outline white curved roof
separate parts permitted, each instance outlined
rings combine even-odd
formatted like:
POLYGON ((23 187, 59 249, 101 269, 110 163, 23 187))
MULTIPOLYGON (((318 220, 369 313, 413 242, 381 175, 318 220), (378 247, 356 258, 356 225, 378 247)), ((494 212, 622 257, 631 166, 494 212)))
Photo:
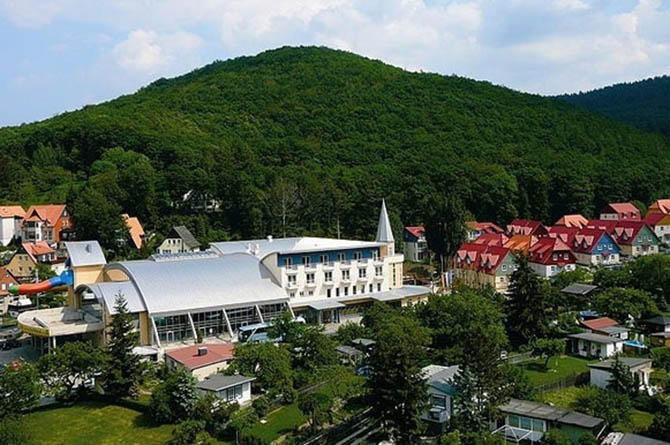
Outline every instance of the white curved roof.
POLYGON ((364 241, 314 237, 293 237, 289 238, 262 239, 242 241, 214 242, 210 244, 215 251, 222 254, 249 252, 255 252, 258 257, 262 258, 274 253, 284 254, 329 251, 379 247, 385 245, 384 243, 364 241))
POLYGON ((134 285, 150 315, 162 315, 220 309, 225 307, 244 306, 289 300, 285 290, 276 282, 271 274, 258 258, 246 253, 235 253, 217 257, 180 259, 172 261, 154 261, 150 260, 130 261, 109 264, 106 270, 123 270, 134 285))
POLYGON ((77 294, 88 289, 95 294, 99 301, 102 300, 110 313, 113 315, 116 313, 115 309, 116 299, 118 295, 122 295, 126 299, 128 311, 132 313, 137 313, 146 311, 144 304, 133 283, 129 281, 123 281, 119 282, 109 282, 90 284, 82 284, 76 288, 77 294))

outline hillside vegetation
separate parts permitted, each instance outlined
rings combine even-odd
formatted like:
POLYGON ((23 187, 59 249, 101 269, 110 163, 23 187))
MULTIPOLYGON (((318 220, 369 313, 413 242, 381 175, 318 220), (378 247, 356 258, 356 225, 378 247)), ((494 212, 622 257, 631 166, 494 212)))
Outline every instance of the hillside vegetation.
POLYGON ((570 103, 581 106, 587 109, 598 112, 617 120, 637 127, 644 130, 658 132, 670 138, 670 76, 661 76, 636 82, 619 84, 587 92, 561 96, 560 98, 570 103))
MULTIPOLYGON (((159 80, 133 94, 36 123, 0 129, 0 200, 27 203, 67 199, 81 222, 122 210, 138 216, 151 228, 164 232, 171 223, 185 222, 201 240, 287 234, 336 235, 338 223, 343 236, 373 237, 381 198, 387 198, 394 228, 422 222, 424 197, 434 193, 457 192, 477 219, 504 223, 513 217, 535 217, 550 223, 566 211, 593 215, 605 202, 636 198, 644 202, 670 195, 670 163, 667 144, 660 136, 644 133, 555 99, 520 93, 498 86, 459 77, 409 72, 346 52, 314 47, 286 48, 212 64, 177 78, 159 80), (221 213, 193 215, 169 204, 191 189, 208 194, 222 201, 221 213)), ((97 234, 82 228, 81 238, 97 234)))

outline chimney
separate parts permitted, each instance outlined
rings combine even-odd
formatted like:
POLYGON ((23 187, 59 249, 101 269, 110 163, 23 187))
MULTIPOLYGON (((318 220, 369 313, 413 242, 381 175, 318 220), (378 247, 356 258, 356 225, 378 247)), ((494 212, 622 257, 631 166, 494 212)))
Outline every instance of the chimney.
POLYGON ((198 356, 206 356, 208 351, 206 346, 202 346, 198 348, 198 356))
POLYGON ((270 244, 273 240, 273 239, 272 235, 268 235, 267 238, 268 242, 270 242, 270 244))

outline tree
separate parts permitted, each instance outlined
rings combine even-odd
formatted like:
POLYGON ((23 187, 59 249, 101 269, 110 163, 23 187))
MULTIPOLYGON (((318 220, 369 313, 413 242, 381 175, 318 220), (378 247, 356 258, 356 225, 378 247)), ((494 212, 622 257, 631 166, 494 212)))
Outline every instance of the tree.
POLYGON ((127 303, 123 295, 118 294, 115 300, 114 313, 109 331, 108 352, 108 358, 103 376, 103 386, 105 393, 116 399, 137 395, 138 385, 142 375, 142 365, 139 356, 132 351, 138 342, 139 336, 134 329, 133 319, 127 308, 127 303))
POLYGON ((487 399, 483 394, 482 385, 476 373, 467 365, 462 365, 460 370, 454 379, 454 384, 457 390, 454 400, 454 415, 453 422, 460 430, 476 432, 481 432, 485 430, 490 417, 490 408, 487 404, 487 399))
POLYGON ((549 370, 548 366, 550 359, 555 356, 563 354, 565 351, 565 341, 562 339, 556 339, 538 338, 531 344, 532 348, 532 355, 536 357, 545 357, 544 368, 549 370))
POLYGON ((422 372, 422 364, 426 357, 426 348, 429 343, 429 333, 427 329, 420 326, 416 319, 407 315, 396 314, 377 321, 374 336, 376 343, 371 353, 370 362, 372 373, 368 381, 370 403, 375 415, 379 416, 383 422, 397 433, 399 444, 412 444, 413 433, 421 426, 420 416, 428 402, 427 389, 422 372))
POLYGON ((533 341, 534 339, 546 336, 549 329, 548 307, 548 303, 541 278, 533 271, 529 264, 529 259, 527 255, 521 253, 516 256, 517 269, 511 274, 509 292, 506 308, 507 320, 509 336, 513 343, 520 344, 533 341))
POLYGON ((30 430, 21 420, 20 418, 12 417, 0 419, 0 443, 4 445, 28 445, 33 443, 30 430))
POLYGON ((593 434, 589 432, 585 432, 580 435, 578 441, 578 445, 598 445, 598 441, 593 434))
POLYGON ((466 237, 465 218, 465 209, 461 200, 455 194, 450 194, 446 196, 440 195, 434 195, 429 198, 424 205, 425 210, 424 223, 426 239, 429 249, 438 255, 440 259, 440 269, 443 275, 447 270, 449 259, 453 256, 464 241, 466 237))
POLYGON ((628 321, 629 316, 638 319, 657 314, 659 312, 655 304, 648 293, 640 290, 628 288, 611 288, 598 294, 593 303, 593 308, 603 316, 607 316, 616 320, 620 323, 624 323, 628 321))
POLYGON ((354 339, 361 338, 369 338, 371 334, 370 330, 361 324, 348 322, 339 326, 337 331, 336 336, 337 341, 341 344, 351 344, 354 339))
POLYGON ((174 423, 190 417, 196 405, 198 396, 195 384, 195 379, 184 369, 180 369, 171 373, 164 381, 157 385, 152 394, 149 409, 152 418, 158 423, 174 423))
POLYGON ((312 433, 315 433, 316 429, 325 422, 329 421, 332 414, 333 403, 333 399, 326 394, 317 392, 302 393, 298 398, 298 408, 308 417, 310 426, 312 433))
POLYGON ((205 429, 205 422, 198 420, 185 420, 179 424, 173 429, 171 438, 167 443, 167 445, 192 445, 194 444, 203 445, 210 442, 205 438, 203 438, 201 433, 203 433, 205 429))
POLYGON ((594 416, 604 418, 611 426, 620 422, 625 422, 629 420, 633 408, 630 398, 626 395, 615 392, 608 389, 603 389, 593 386, 588 386, 580 388, 574 404, 577 411, 594 416))
POLYGON ((619 360, 619 356, 617 354, 610 373, 611 375, 606 388, 618 393, 632 396, 637 394, 639 391, 640 384, 639 380, 635 379, 631 373, 629 367, 619 360))
POLYGON ((37 405, 41 396, 42 388, 35 367, 29 363, 19 362, 15 365, 9 365, 0 370, 0 395, 0 418, 5 418, 18 415, 23 412, 37 405))
POLYGON ((617 269, 609 269, 599 268, 594 275, 593 280, 593 284, 596 285, 602 289, 619 288, 625 288, 632 287, 632 277, 628 268, 624 266, 624 267, 617 269))
MULTIPOLYGON (((223 438, 226 432, 228 422, 232 413, 240 408, 237 402, 228 403, 224 402, 212 392, 206 392, 203 396, 198 399, 193 409, 192 418, 205 422, 205 430, 212 436, 218 438, 223 438)), ((255 400, 265 399, 263 396, 255 400)))
POLYGON ((102 247, 113 251, 117 249, 117 242, 120 238, 124 238, 128 230, 121 216, 122 210, 119 205, 111 201, 100 192, 91 187, 85 187, 74 199, 70 204, 72 211, 72 217, 77 228, 77 237, 80 239, 94 239, 98 240, 102 247))
POLYGON ((274 319, 268 330, 268 337, 272 339, 277 339, 284 343, 295 344, 298 339, 302 336, 306 327, 304 323, 297 323, 294 319, 290 312, 284 312, 281 316, 274 319))
POLYGON ((540 443, 543 445, 572 445, 572 442, 569 436, 559 430, 553 429, 546 432, 543 436, 540 443))
POLYGON ((656 348, 652 349, 652 357, 654 361, 654 367, 664 369, 666 373, 670 373, 670 347, 665 347, 661 348, 656 348))
POLYGON ((648 292, 656 297, 656 302, 659 307, 665 308, 668 301, 670 301, 670 257, 662 254, 651 255, 639 257, 627 266, 630 271, 632 287, 648 292))
POLYGON ((236 444, 239 445, 241 432, 245 429, 255 424, 258 420, 256 413, 251 407, 247 407, 236 411, 231 414, 228 426, 234 431, 235 435, 236 444))
POLYGON ((75 396, 82 395, 89 390, 87 385, 98 375, 103 371, 105 360, 105 355, 102 349, 87 342, 67 342, 50 354, 40 357, 37 363, 37 369, 46 391, 61 400, 72 400, 75 396))
POLYGON ((534 385, 523 368, 515 365, 505 364, 503 367, 507 390, 506 392, 509 397, 524 400, 531 400, 534 398, 536 390, 534 385))
POLYGON ((256 377, 254 384, 261 388, 265 389, 271 397, 284 393, 292 389, 293 385, 293 372, 291 368, 291 356, 287 349, 283 347, 278 347, 270 343, 251 343, 237 346, 235 352, 235 356, 230 365, 225 371, 231 375, 237 373, 244 375, 255 375, 256 377))
POLYGON ((662 403, 661 407, 655 412, 649 432, 652 436, 662 440, 667 440, 670 435, 670 401, 666 399, 662 403))
POLYGON ((332 338, 322 334, 323 328, 321 327, 310 326, 304 330, 303 334, 299 337, 295 343, 295 348, 296 352, 294 361, 296 366, 305 371, 312 372, 323 366, 328 366, 336 364, 338 360, 336 349, 337 344, 332 338))

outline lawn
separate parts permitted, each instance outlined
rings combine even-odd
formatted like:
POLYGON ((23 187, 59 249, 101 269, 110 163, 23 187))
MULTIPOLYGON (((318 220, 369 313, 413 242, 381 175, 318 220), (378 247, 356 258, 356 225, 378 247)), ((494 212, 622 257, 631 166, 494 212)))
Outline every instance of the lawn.
POLYGON ((63 444, 131 444, 164 443, 170 439, 173 425, 153 426, 145 414, 123 407, 96 402, 85 402, 69 407, 58 407, 36 411, 26 416, 24 420, 26 429, 30 430, 36 444, 54 445, 63 444))
POLYGON ((564 378, 589 371, 587 364, 596 362, 593 360, 589 360, 573 356, 564 355, 550 358, 548 370, 544 368, 544 359, 537 359, 517 365, 523 369, 533 385, 539 386, 559 381, 564 378))
POLYGON ((283 406, 268 415, 266 424, 257 423, 252 427, 244 431, 244 435, 260 438, 270 441, 277 439, 278 437, 291 431, 298 426, 306 422, 304 415, 298 408, 297 402, 289 405, 283 406))

